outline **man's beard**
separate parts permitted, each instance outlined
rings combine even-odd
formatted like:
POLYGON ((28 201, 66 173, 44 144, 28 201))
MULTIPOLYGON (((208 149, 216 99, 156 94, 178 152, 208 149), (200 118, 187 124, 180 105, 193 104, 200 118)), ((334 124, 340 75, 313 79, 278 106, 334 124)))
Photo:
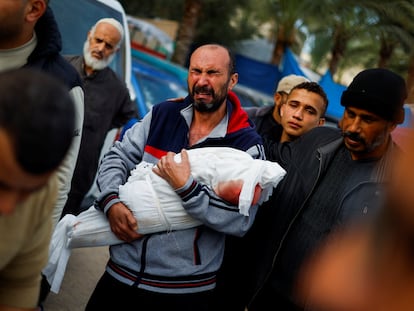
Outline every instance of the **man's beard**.
POLYGON ((83 51, 84 60, 86 65, 90 67, 94 70, 101 70, 105 68, 111 63, 115 56, 115 53, 111 55, 106 59, 99 60, 92 56, 92 51, 89 50, 89 42, 87 39, 84 44, 83 51))
POLYGON ((349 138, 362 144, 364 147, 363 149, 358 151, 356 150, 350 150, 352 151, 359 154, 364 154, 369 153, 373 151, 385 142, 386 133, 385 131, 376 137, 373 141, 369 143, 362 137, 357 133, 354 132, 344 131, 343 134, 344 137, 349 137, 349 138))
POLYGON ((209 113, 217 111, 225 100, 227 96, 227 84, 226 86, 222 88, 220 93, 216 95, 216 94, 212 88, 208 87, 200 87, 194 86, 191 93, 193 98, 193 108, 199 112, 207 112, 209 113), (194 95, 199 92, 202 93, 210 93, 213 99, 210 103, 205 103, 204 100, 195 100, 195 96, 194 95))

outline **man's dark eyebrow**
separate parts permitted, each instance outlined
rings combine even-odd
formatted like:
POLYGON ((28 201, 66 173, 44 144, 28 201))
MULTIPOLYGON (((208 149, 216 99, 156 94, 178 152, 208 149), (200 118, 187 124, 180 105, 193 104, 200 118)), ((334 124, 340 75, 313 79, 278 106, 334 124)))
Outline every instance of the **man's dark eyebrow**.
POLYGON ((368 119, 373 121, 378 120, 381 118, 374 114, 360 114, 360 117, 364 119, 368 119))
POLYGON ((318 110, 314 107, 310 105, 306 104, 305 105, 305 109, 311 109, 315 111, 316 111, 318 110))
POLYGON ((288 100, 287 103, 300 103, 300 101, 296 100, 288 100))
POLYGON ((115 46, 110 43, 106 41, 100 37, 95 36, 95 40, 100 43, 103 42, 104 42, 106 46, 110 49, 113 49, 114 47, 115 46))
POLYGON ((346 107, 346 111, 350 111, 355 114, 362 118, 368 118, 374 120, 375 120, 382 119, 376 115, 377 114, 371 113, 358 113, 353 110, 352 111, 352 107, 346 107))

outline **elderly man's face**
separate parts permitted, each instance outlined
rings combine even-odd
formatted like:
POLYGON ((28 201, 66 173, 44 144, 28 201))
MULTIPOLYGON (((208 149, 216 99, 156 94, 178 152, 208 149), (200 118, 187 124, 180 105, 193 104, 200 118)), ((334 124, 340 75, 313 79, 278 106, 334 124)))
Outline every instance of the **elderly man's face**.
POLYGON ((369 111, 350 106, 345 108, 344 114, 339 124, 344 136, 344 142, 347 148, 351 153, 352 158, 355 160, 374 158, 380 158, 384 153, 391 138, 390 134, 395 129, 396 125, 394 122, 390 122, 369 111))
POLYGON ((89 66, 95 70, 101 70, 108 66, 112 61, 118 48, 118 45, 121 39, 121 35, 116 28, 112 25, 108 23, 102 22, 97 25, 94 33, 89 33, 84 45, 84 55, 85 63, 89 66))

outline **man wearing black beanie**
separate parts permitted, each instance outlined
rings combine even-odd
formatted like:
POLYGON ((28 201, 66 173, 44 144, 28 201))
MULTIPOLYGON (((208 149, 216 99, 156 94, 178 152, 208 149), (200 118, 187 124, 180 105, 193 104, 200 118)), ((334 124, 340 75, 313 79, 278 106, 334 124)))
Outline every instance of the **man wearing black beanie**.
POLYGON ((225 259, 218 279, 217 310, 236 310, 243 311, 246 306, 249 311, 268 310, 304 310, 307 301, 298 300, 295 293, 298 285, 300 269, 331 232, 341 226, 372 217, 381 206, 383 189, 391 159, 397 149, 390 134, 404 118, 403 104, 407 96, 405 81, 398 75, 386 69, 375 68, 362 71, 355 78, 341 97, 341 103, 345 110, 338 129, 327 127, 317 127, 293 142, 280 144, 265 142, 266 158, 276 161, 286 169, 287 174, 274 191, 272 197, 259 208, 253 226, 243 238, 226 240, 225 259))
POLYGON ((388 121, 394 121, 399 124, 403 122, 404 116, 403 104, 407 96, 407 92, 405 82, 402 77, 388 70, 377 68, 375 69, 368 69, 359 73, 353 80, 347 89, 343 93, 341 99, 341 105, 345 107, 355 107, 369 111, 388 121))

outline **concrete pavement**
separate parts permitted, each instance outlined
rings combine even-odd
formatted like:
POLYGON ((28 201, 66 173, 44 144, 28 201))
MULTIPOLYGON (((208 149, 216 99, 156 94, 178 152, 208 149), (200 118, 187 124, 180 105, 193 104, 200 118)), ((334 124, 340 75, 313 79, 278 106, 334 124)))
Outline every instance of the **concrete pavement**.
POLYGON ((58 294, 50 293, 45 302, 44 307, 44 311, 83 311, 90 296, 97 282, 103 273, 105 268, 106 263, 109 257, 109 247, 94 247, 92 248, 83 248, 73 249, 68 264, 62 285, 62 286, 58 294))

